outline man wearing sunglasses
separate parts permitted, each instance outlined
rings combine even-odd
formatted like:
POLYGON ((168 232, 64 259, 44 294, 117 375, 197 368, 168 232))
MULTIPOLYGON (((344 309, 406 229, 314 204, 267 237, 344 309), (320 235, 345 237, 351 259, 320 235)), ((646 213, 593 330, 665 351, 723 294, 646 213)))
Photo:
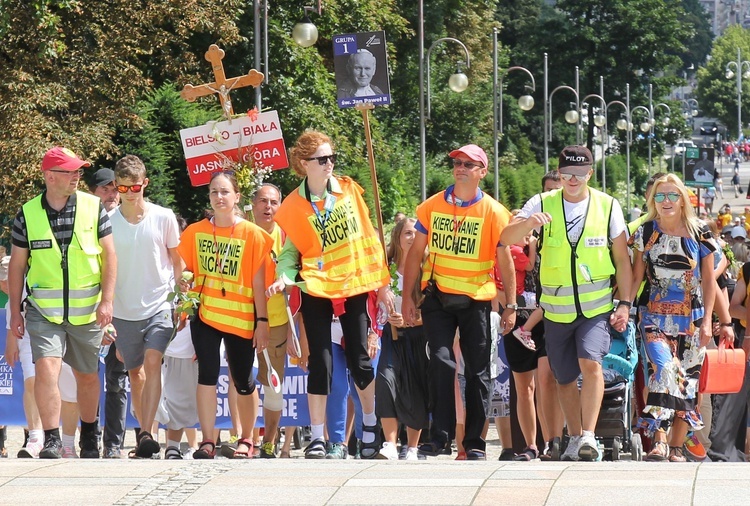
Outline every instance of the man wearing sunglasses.
MULTIPOLYGON (((490 409, 490 354, 491 342, 490 321, 491 301, 498 292, 492 275, 496 262, 502 274, 507 301, 515 301, 516 287, 514 264, 508 247, 498 247, 501 231, 511 218, 507 209, 479 189, 480 182, 487 174, 488 159, 484 149, 471 143, 449 153, 455 183, 427 200, 417 207, 416 237, 406 259, 403 293, 412 293, 426 249, 429 254, 422 269, 421 287, 426 295, 420 307, 430 351, 429 383, 432 418, 430 441, 419 448, 420 453, 430 456, 451 453, 450 441, 455 437, 456 415, 454 395, 456 361, 453 351, 453 343, 457 327, 460 332, 460 346, 465 365, 464 373, 466 380, 465 436, 463 440, 467 460, 486 460, 486 444, 482 434, 490 409)), ((514 328, 517 304, 508 304, 502 315, 503 334, 510 332, 514 328)), ((418 318, 414 303, 410 297, 404 297, 402 311, 407 326, 415 324, 418 318)))
POLYGON ((35 395, 44 431, 44 445, 39 458, 62 458, 62 443, 59 431, 61 402, 58 381, 63 360, 72 367, 76 379, 80 418, 80 456, 84 458, 98 458, 98 407, 100 384, 98 373, 99 349, 102 342, 102 331, 111 321, 116 269, 116 260, 109 218, 99 199, 86 193, 76 191, 83 168, 91 166, 66 148, 56 147, 46 152, 41 165, 45 186, 44 192, 25 204, 15 217, 12 232, 12 251, 9 269, 10 330, 18 340, 28 331, 36 371, 35 395), (25 283, 28 295, 22 300, 25 283))
MULTIPOLYGON (((115 334, 104 333, 106 339, 116 339, 117 352, 129 373, 131 385, 131 401, 142 431, 138 434, 135 457, 148 458, 160 451, 160 445, 150 434, 161 395, 161 365, 163 356, 173 332, 172 305, 168 295, 182 275, 182 262, 177 250, 179 243, 179 227, 174 213, 170 210, 146 201, 143 193, 148 184, 145 165, 137 156, 127 155, 116 162, 115 173, 117 190, 121 195, 121 204, 111 215, 113 237, 118 260, 118 271, 114 302, 114 320, 115 334)), ((179 447, 179 442, 170 441, 167 445, 179 447)))
POLYGON ((627 247, 626 226, 620 204, 608 195, 588 187, 588 182, 593 172, 593 158, 589 149, 583 146, 567 146, 560 154, 558 167, 563 188, 533 196, 503 232, 501 238, 502 245, 516 243, 533 229, 541 228, 538 249, 541 258, 540 281, 542 288, 540 304, 543 309, 547 351, 550 365, 558 385, 558 393, 571 438, 561 460, 599 460, 601 456, 594 433, 604 389, 601 362, 611 345, 609 326, 620 332, 624 330, 629 318, 630 301, 621 301, 614 309, 612 277, 616 277, 619 293, 630 294, 632 272, 627 247), (580 395, 576 379, 583 373, 583 382, 580 395))

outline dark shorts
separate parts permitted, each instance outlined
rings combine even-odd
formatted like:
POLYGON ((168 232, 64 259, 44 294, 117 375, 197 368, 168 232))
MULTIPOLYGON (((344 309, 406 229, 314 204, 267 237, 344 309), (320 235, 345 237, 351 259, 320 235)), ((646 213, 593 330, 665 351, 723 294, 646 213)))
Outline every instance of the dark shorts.
MULTIPOLYGON (((536 345, 536 351, 532 351, 523 346, 519 340, 511 333, 504 335, 502 340, 504 344, 508 365, 512 372, 520 373, 532 371, 537 369, 539 358, 547 356, 545 340, 545 329, 544 320, 538 323, 532 330, 532 338, 536 345)), ((526 323, 526 317, 519 313, 516 323, 516 329, 526 323)))
POLYGON ((578 359, 586 359, 595 361, 601 364, 603 357, 608 353, 611 346, 611 337, 609 331, 609 320, 610 312, 590 318, 580 316, 571 323, 559 323, 550 321, 545 316, 544 321, 546 332, 546 345, 550 367, 558 384, 564 385, 576 380, 581 371, 579 365, 578 359))

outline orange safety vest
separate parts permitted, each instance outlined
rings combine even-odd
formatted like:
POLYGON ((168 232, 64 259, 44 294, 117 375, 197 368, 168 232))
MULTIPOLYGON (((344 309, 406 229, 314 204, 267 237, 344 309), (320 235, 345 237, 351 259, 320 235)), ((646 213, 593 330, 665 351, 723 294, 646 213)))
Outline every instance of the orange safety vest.
POLYGON ((418 206, 416 212, 420 224, 427 230, 429 254, 424 266, 421 287, 425 288, 429 279, 433 277, 441 291, 448 293, 464 294, 476 300, 490 300, 496 295, 497 289, 492 275, 501 231, 509 222, 511 215, 505 207, 485 194, 479 201, 467 207, 458 206, 446 201, 446 192, 440 192, 418 206))
POLYGON ((203 321, 218 330, 249 339, 253 337, 255 325, 255 309, 253 287, 253 278, 259 269, 265 269, 265 287, 273 280, 273 267, 270 256, 274 240, 261 228, 246 220, 240 220, 232 227, 214 227, 211 221, 205 219, 188 227, 182 234, 178 250, 188 269, 194 273, 195 291, 200 293, 200 316, 203 321))
MULTIPOLYGON (((307 292, 318 297, 331 298, 340 298, 352 296, 375 290, 388 284, 390 276, 385 260, 383 248, 369 218, 369 211, 362 197, 363 189, 349 177, 336 177, 342 193, 330 192, 337 198, 324 228, 309 201, 296 190, 286 197, 276 214, 275 219, 301 254, 300 275, 305 282, 307 292)), ((321 216, 325 216, 325 201, 314 202, 321 216)))

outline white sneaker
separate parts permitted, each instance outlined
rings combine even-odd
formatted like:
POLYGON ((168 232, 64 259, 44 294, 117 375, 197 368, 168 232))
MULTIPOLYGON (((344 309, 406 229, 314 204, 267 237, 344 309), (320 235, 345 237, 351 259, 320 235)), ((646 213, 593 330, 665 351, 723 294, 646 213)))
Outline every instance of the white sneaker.
POLYGON ((43 447, 43 441, 28 441, 25 447, 21 448, 17 454, 17 458, 38 458, 40 452, 43 447))
POLYGON ((411 461, 417 461, 419 460, 418 455, 418 448, 416 447, 409 447, 407 450, 406 455, 404 460, 411 461))
POLYGON ((585 461, 596 461, 600 459, 600 454, 597 442, 593 434, 586 434, 581 436, 578 453, 579 459, 585 461))
POLYGON ((579 452, 581 436, 570 436, 568 444, 564 452, 561 456, 560 461, 579 461, 579 452))
POLYGON ((75 459, 80 458, 79 457, 74 448, 70 446, 64 446, 62 452, 62 458, 73 459, 75 459))
POLYGON ((395 445, 389 442, 384 442, 382 447, 377 457, 379 459, 394 460, 398 460, 398 451, 395 445))
POLYGON ((193 454, 195 453, 196 449, 191 447, 189 447, 185 453, 183 455, 184 459, 193 459, 193 454))

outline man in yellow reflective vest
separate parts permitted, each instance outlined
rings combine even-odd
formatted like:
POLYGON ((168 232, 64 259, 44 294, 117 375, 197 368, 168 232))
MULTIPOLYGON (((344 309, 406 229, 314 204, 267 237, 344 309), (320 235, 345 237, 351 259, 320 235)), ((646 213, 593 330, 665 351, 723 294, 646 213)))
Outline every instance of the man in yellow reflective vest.
POLYGON ((543 309, 547 352, 550 365, 558 385, 558 393, 571 439, 562 456, 563 460, 599 460, 601 456, 594 434, 604 389, 601 362, 611 346, 609 326, 620 332, 624 330, 629 318, 630 301, 620 301, 615 310, 613 303, 612 278, 616 278, 620 293, 630 294, 632 272, 627 247, 627 228, 619 202, 608 195, 587 186, 592 173, 593 158, 589 149, 583 146, 568 146, 560 153, 558 169, 563 183, 563 188, 533 196, 503 232, 501 238, 501 244, 514 244, 533 229, 541 228, 538 250, 541 257, 540 280, 542 290, 539 304, 543 309), (582 373, 583 381, 580 393, 575 379, 582 373))
MULTIPOLYGON (((498 292, 492 274, 497 261, 504 281, 504 290, 509 301, 516 301, 516 280, 513 262, 508 247, 498 247, 501 231, 511 218, 507 209, 478 188, 487 173, 488 159, 483 149, 471 143, 450 153, 455 183, 422 203, 417 209, 416 237, 406 259, 403 293, 412 293, 426 248, 428 255, 422 270, 421 285, 425 297, 420 307, 430 351, 429 385, 432 420, 430 441, 419 448, 420 453, 430 456, 451 453, 451 440, 455 437, 456 415, 454 393, 456 358, 453 352, 453 341, 458 327, 466 381, 465 436, 463 440, 467 460, 486 460, 486 445, 482 435, 490 409, 490 350, 491 342, 490 321, 491 301, 498 292)), ((503 334, 510 332, 514 328, 517 304, 508 304, 502 315, 503 334)), ((411 297, 404 297, 402 311, 406 324, 413 325, 419 319, 411 297)))
POLYGON ((62 447, 59 431, 60 407, 58 380, 62 359, 72 367, 76 380, 81 422, 80 436, 81 458, 99 458, 97 413, 100 390, 98 373, 99 351, 102 340, 102 329, 111 323, 116 269, 116 261, 109 218, 98 197, 76 191, 83 167, 91 165, 66 148, 54 147, 45 154, 41 166, 46 188, 44 192, 25 204, 16 216, 12 230, 12 249, 9 271, 10 332, 17 338, 22 338, 25 327, 29 334, 36 374, 35 395, 45 435, 44 447, 39 453, 39 458, 60 458, 62 447))

